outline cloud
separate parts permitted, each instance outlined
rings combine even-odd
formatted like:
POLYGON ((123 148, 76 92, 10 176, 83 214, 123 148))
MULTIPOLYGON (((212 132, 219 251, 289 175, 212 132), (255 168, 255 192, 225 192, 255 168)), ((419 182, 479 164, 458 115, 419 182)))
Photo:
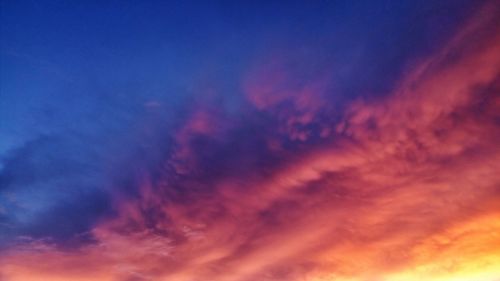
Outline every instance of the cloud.
POLYGON ((26 143, 21 147, 10 152, 4 160, 4 166, 0 173, 0 202, 4 208, 2 215, 2 223, 8 226, 1 234, 0 247, 6 246, 10 240, 19 235, 30 235, 36 237, 53 236, 58 238, 71 237, 76 233, 83 232, 93 223, 93 219, 109 210, 107 206, 108 197, 105 192, 97 188, 98 166, 88 160, 87 156, 83 157, 75 150, 80 144, 68 139, 64 140, 55 136, 41 136, 34 140, 26 143), (71 218, 66 215, 71 212, 71 218))
POLYGON ((0 272, 8 281, 55 280, 165 280, 182 281, 205 280, 230 281, 269 280, 343 280, 348 281, 389 280, 492 280, 499 277, 500 246, 500 196, 500 158, 498 121, 500 117, 500 40, 496 13, 499 7, 492 5, 481 10, 439 51, 424 60, 401 78, 392 92, 376 99, 358 98, 347 105, 340 115, 325 122, 322 115, 332 110, 328 98, 328 88, 322 77, 300 80, 281 60, 252 69, 242 83, 249 106, 236 118, 204 103, 192 110, 173 134, 174 148, 158 171, 140 170, 137 174, 138 196, 113 197, 117 216, 102 218, 89 233, 94 241, 74 249, 62 249, 50 242, 31 239, 0 255, 0 272), (330 132, 322 134, 329 124, 330 132))

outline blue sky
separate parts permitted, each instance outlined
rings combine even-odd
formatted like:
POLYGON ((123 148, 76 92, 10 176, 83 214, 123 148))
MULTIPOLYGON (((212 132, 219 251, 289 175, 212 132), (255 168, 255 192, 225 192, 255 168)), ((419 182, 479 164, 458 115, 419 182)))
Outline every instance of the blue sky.
MULTIPOLYGON (((475 6, 469 1, 317 1, 251 1, 247 2, 223 1, 15 1, 5 0, 1 2, 0 119, 0 243, 4 245, 19 236, 47 237, 64 240, 89 230, 98 219, 113 214, 112 199, 117 190, 136 195, 134 184, 118 184, 135 181, 130 175, 143 168, 154 173, 173 149, 173 134, 193 109, 205 102, 216 108, 221 108, 232 118, 245 120, 248 106, 241 88, 241 77, 258 61, 264 63, 275 56, 289 58, 293 77, 311 77, 328 70, 335 85, 335 92, 328 94, 328 102, 340 111, 347 102, 359 97, 373 98, 385 95, 396 83, 398 77, 423 56, 434 51, 448 38, 462 18, 470 14, 475 6)), ((258 146, 259 138, 248 141, 246 148, 258 146)), ((248 128, 261 126, 255 120, 248 128)), ((242 129, 241 136, 248 136, 248 132, 242 129)))

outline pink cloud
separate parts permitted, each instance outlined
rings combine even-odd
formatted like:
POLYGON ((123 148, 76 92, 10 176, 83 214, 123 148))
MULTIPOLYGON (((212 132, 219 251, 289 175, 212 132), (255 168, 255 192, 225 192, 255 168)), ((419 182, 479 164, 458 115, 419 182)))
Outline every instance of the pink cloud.
MULTIPOLYGON (((47 243, 31 242, 22 249, 13 249, 0 255, 0 272, 7 281, 56 280, 158 280, 181 281, 204 280, 231 281, 262 280, 305 280, 309 281, 330 280, 358 281, 379 280, 494 280, 500 276, 497 265, 500 261, 500 179, 499 116, 500 33, 492 6, 483 10, 441 51, 425 60, 403 79, 392 93, 379 100, 357 100, 348 106, 340 122, 330 128, 337 135, 334 140, 299 152, 266 173, 251 173, 218 178, 208 193, 193 193, 188 202, 168 200, 163 192, 171 183, 169 173, 159 180, 153 180, 146 173, 140 181, 141 196, 117 202, 118 215, 97 225, 91 233, 97 242, 73 251, 65 251, 47 243), (147 225, 152 211, 157 218, 154 227, 147 225)), ((304 141, 309 137, 307 129, 294 131, 297 125, 316 124, 324 107, 323 96, 328 87, 323 79, 298 81, 280 61, 259 67, 249 75, 243 86, 248 99, 258 111, 263 111, 280 119, 279 128, 288 139, 304 141)), ((229 122, 212 112, 201 109, 193 112, 174 136, 178 148, 167 161, 183 162, 182 175, 189 175, 199 152, 190 143, 196 137, 219 138, 229 122)), ((191 181, 182 188, 191 188, 191 181)))

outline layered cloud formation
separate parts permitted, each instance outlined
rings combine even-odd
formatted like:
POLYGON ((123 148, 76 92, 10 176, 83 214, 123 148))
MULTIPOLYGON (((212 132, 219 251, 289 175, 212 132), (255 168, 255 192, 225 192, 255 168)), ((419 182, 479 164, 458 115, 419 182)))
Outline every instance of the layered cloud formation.
MULTIPOLYGON (((177 117, 178 123, 162 127, 167 133, 154 136, 169 145, 157 145, 151 141, 142 147, 157 149, 153 156, 131 157, 136 162, 124 164, 121 159, 113 161, 127 168, 118 181, 109 181, 102 209, 85 230, 68 231, 67 243, 60 243, 53 235, 19 236, 9 241, 0 254, 0 280, 10 281, 71 280, 131 281, 136 280, 203 281, 328 281, 408 281, 423 280, 438 281, 465 280, 492 281, 500 279, 500 88, 500 6, 492 2, 481 8, 459 26, 452 37, 403 71, 391 87, 378 94, 356 93, 346 98, 345 90, 361 91, 362 87, 342 84, 343 75, 348 72, 294 50, 264 53, 250 63, 235 80, 240 93, 236 101, 228 101, 206 86, 177 117)), ((144 139, 161 127, 144 117, 137 127, 138 134, 144 139)), ((153 112, 163 104, 153 101, 146 104, 146 111, 153 112)), ((99 208, 100 203, 92 196, 85 210, 99 208)))

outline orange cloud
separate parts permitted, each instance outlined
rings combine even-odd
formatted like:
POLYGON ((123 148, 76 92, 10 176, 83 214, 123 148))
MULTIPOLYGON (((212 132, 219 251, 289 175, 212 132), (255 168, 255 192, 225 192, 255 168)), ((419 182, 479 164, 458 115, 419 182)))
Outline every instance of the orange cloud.
MULTIPOLYGON (((424 61, 403 79, 394 92, 381 100, 358 100, 349 106, 342 119, 331 131, 335 135, 330 142, 290 155, 287 162, 262 174, 250 172, 242 177, 219 177, 208 193, 191 193, 186 203, 165 200, 163 192, 172 184, 167 177, 155 182, 146 174, 141 182, 141 196, 118 203, 118 215, 97 225, 91 233, 96 242, 75 250, 64 250, 43 241, 32 241, 0 255, 0 276, 7 281, 76 280, 158 280, 181 281, 205 280, 228 281, 266 280, 270 281, 289 280, 325 281, 422 280, 440 281, 463 280, 493 281, 500 278, 500 197, 500 127, 500 37, 497 7, 492 5, 485 8, 440 52, 424 61)), ((272 72, 260 86, 250 83, 247 93, 257 109, 273 111, 278 103, 289 100, 298 108, 286 118, 303 118, 320 110, 323 88, 307 85, 282 90, 288 81, 285 74, 272 72), (315 103, 303 103, 304 97, 310 97, 315 103)), ((180 147, 176 158, 195 157, 197 152, 188 145, 194 135, 212 135, 217 129, 213 116, 201 111, 194 114, 175 137, 180 147)), ((186 181, 186 189, 203 183, 186 181)), ((303 122, 315 122, 315 117, 303 122)))

